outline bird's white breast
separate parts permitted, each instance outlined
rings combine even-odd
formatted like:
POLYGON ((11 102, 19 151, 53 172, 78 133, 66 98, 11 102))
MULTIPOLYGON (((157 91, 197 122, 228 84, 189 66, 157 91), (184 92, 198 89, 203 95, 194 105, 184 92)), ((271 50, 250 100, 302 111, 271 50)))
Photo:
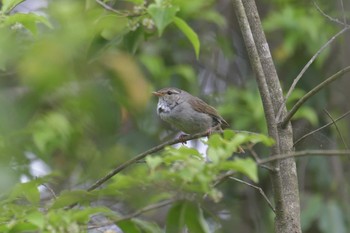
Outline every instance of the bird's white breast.
POLYGON ((167 114, 171 111, 169 110, 171 110, 169 106, 163 101, 159 101, 157 105, 157 112, 161 117, 164 113, 167 114))

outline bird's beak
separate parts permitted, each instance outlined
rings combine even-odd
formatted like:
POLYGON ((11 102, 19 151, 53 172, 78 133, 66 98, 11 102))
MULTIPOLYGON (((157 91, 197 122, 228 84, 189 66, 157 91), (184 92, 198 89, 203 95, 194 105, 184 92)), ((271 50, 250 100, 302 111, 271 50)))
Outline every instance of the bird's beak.
POLYGON ((152 94, 158 97, 162 96, 162 93, 158 92, 152 92, 152 94))

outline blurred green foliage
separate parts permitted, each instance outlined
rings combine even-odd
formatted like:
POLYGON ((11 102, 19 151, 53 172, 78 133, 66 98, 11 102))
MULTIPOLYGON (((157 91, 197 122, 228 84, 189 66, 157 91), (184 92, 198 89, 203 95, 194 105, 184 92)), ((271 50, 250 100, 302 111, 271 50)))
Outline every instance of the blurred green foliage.
MULTIPOLYGON (((115 10, 113 11, 93 0, 79 1, 51 1, 42 13, 16 13, 12 10, 22 0, 3 0, 0 15, 0 197, 1 211, 0 232, 86 232, 92 215, 103 215, 126 232, 178 232, 186 227, 192 232, 229 232, 233 229, 253 230, 249 226, 259 222, 259 232, 271 232, 273 219, 271 212, 260 196, 252 200, 255 190, 247 191, 247 187, 229 184, 213 187, 220 174, 232 169, 236 175, 268 187, 268 174, 260 170, 252 159, 245 156, 232 156, 240 144, 255 145, 264 152, 273 142, 264 135, 235 134, 228 129, 223 136, 213 134, 207 142, 207 159, 196 149, 182 146, 176 149, 172 147, 146 158, 145 163, 135 164, 113 178, 98 190, 87 192, 85 188, 114 168, 138 153, 158 144, 165 134, 168 126, 159 124, 155 112, 156 99, 151 99, 151 91, 166 86, 177 86, 195 94, 202 92, 197 75, 196 62, 210 60, 210 53, 217 49, 230 59, 235 59, 237 55, 229 36, 233 19, 220 12, 222 2, 197 0, 115 1, 99 1, 115 10), (124 215, 173 197, 179 198, 165 214, 156 210, 145 214, 147 221, 136 217, 120 221, 124 215), (219 210, 228 211, 229 221, 215 215, 224 215, 219 210), (78 202, 82 208, 63 209, 78 202), (254 216, 249 215, 250 208, 254 208, 254 216), (37 169, 45 174, 39 178, 37 169), (218 35, 212 36, 211 31, 217 31, 218 35)), ((264 24, 268 36, 272 35, 273 53, 281 72, 282 82, 286 86, 300 67, 335 31, 322 16, 308 5, 299 5, 294 1, 275 1, 274 10, 265 17, 264 24)), ((331 195, 327 199, 316 192, 339 187, 332 180, 327 161, 321 159, 311 161, 309 168, 311 180, 306 181, 310 194, 300 197, 305 204, 302 214, 303 231, 308 232, 346 232, 349 220, 342 199, 331 195)), ((266 127, 259 95, 255 87, 249 84, 244 87, 233 87, 227 82, 225 92, 215 95, 221 102, 218 110, 233 128, 266 133, 266 127)), ((306 120, 312 127, 319 124, 318 109, 311 105, 300 109, 295 120, 306 120)), ((330 51, 326 51, 311 69, 311 76, 319 77, 330 51)), ((289 106, 297 101, 313 83, 311 82, 294 91, 288 102, 289 106)))

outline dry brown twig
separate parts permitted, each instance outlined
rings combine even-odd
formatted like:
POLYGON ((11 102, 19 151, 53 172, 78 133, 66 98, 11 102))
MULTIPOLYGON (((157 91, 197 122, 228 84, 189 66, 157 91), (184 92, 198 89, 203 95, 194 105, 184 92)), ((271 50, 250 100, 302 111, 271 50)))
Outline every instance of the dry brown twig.
POLYGON ((333 124, 333 123, 338 121, 344 118, 350 114, 350 111, 348 111, 341 116, 334 120, 334 122, 327 123, 327 124, 319 128, 308 133, 304 135, 294 142, 293 146, 295 146, 301 141, 307 137, 310 136, 315 133, 333 124))
POLYGON ((253 188, 258 190, 259 192, 263 197, 268 204, 272 211, 275 213, 276 211, 272 204, 266 195, 262 188, 259 187, 244 181, 234 177, 230 176, 229 178, 238 182, 246 185, 253 188))
POLYGON ((310 155, 311 156, 335 156, 346 155, 350 155, 350 150, 304 150, 306 151, 301 151, 287 154, 283 154, 275 155, 260 160, 260 164, 263 164, 271 162, 278 160, 281 160, 290 158, 295 157, 293 158, 306 156, 310 155))
POLYGON ((335 22, 345 27, 337 33, 332 37, 317 51, 303 68, 294 80, 285 97, 283 103, 280 107, 278 111, 276 119, 279 123, 281 120, 282 110, 284 105, 290 96, 292 92, 295 88, 297 84, 303 76, 306 71, 316 59, 337 37, 341 35, 345 32, 350 29, 350 25, 347 24, 344 15, 344 22, 342 22, 328 15, 325 12, 324 13, 314 0, 314 4, 318 11, 332 22, 335 22))
POLYGON ((320 90, 339 78, 341 78, 343 75, 344 74, 350 71, 350 66, 348 66, 343 69, 339 71, 319 84, 307 93, 301 98, 298 101, 287 114, 279 124, 283 128, 285 127, 294 115, 298 110, 307 100, 320 91, 320 90))
POLYGON ((337 132, 342 141, 343 144, 346 150, 348 150, 348 147, 338 127, 336 122, 331 115, 325 108, 324 111, 331 120, 336 129, 337 132))

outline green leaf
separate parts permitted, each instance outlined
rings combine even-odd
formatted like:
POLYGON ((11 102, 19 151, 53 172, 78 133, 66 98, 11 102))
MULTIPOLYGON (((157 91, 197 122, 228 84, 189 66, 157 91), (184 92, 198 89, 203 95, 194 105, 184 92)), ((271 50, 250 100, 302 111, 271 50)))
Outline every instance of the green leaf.
POLYGON ((53 112, 44 116, 40 119, 35 122, 34 126, 33 139, 35 144, 41 152, 49 152, 54 149, 59 148, 64 149, 68 143, 71 133, 71 129, 72 127, 66 116, 60 113, 53 112))
POLYGON ((163 159, 161 157, 157 156, 148 156, 150 157, 146 157, 146 162, 147 164, 150 168, 152 172, 163 162, 163 159))
POLYGON ((2 6, 1 11, 4 13, 8 13, 10 11, 16 6, 20 3, 24 1, 25 0, 3 0, 2 2, 2 6))
POLYGON ((89 201, 95 196, 89 192, 85 190, 75 190, 73 191, 63 191, 59 197, 55 200, 51 207, 51 209, 56 209, 68 206, 75 203, 79 203, 89 201))
POLYGON ((321 231, 326 233, 330 232, 343 233, 349 232, 346 229, 345 221, 344 216, 342 212, 338 203, 333 200, 332 200, 327 203, 323 212, 318 222, 319 227, 321 231))
POLYGON ((189 202, 186 202, 185 220, 188 228, 188 232, 203 233, 210 233, 209 227, 207 223, 204 218, 203 213, 201 209, 198 204, 193 203, 189 202))
POLYGON ((166 233, 179 233, 185 225, 185 216, 186 202, 182 201, 176 202, 178 203, 173 204, 169 211, 167 215, 166 224, 166 233))
POLYGON ((144 0, 125 0, 128 2, 132 2, 132 3, 140 5, 144 3, 144 0))
POLYGON ((320 195, 315 194, 310 197, 309 197, 304 201, 306 205, 305 206, 301 212, 301 224, 303 232, 308 230, 312 225, 314 221, 318 219, 320 216, 322 212, 323 214, 324 203, 320 195))
POLYGON ((43 213, 39 211, 36 210, 32 212, 27 215, 26 220, 30 223, 31 223, 36 226, 40 229, 42 229, 44 228, 45 220, 43 213))
POLYGON ((118 222, 118 227, 120 227, 121 228, 123 232, 132 233, 142 233, 141 228, 140 230, 138 226, 134 221, 130 220, 124 220, 126 221, 122 221, 118 222))
POLYGON ((8 26, 15 25, 16 23, 20 23, 34 35, 38 34, 37 33, 37 23, 42 23, 46 25, 47 27, 52 28, 52 27, 48 20, 44 16, 36 15, 38 14, 29 13, 25 14, 21 13, 17 13, 7 17, 4 23, 4 24, 8 26))
POLYGON ((220 164, 220 168, 223 170, 234 170, 239 172, 247 176, 253 181, 256 183, 258 182, 258 178, 257 167, 256 162, 250 158, 243 159, 239 158, 235 158, 234 160, 230 161, 225 161, 221 163, 220 164))
POLYGON ((11 233, 26 232, 37 232, 35 231, 39 230, 37 226, 31 223, 27 222, 18 222, 14 224, 9 232, 11 233))
POLYGON ((132 223, 133 222, 137 225, 144 231, 141 232, 150 233, 162 233, 162 231, 157 224, 138 219, 132 219, 132 223))
POLYGON ((200 42, 198 36, 188 24, 182 19, 178 17, 175 17, 174 20, 175 25, 182 31, 189 40, 191 43, 195 51, 196 56, 197 60, 199 58, 200 46, 200 42))
POLYGON ((87 207, 85 208, 80 210, 73 213, 71 219, 79 223, 86 224, 90 219, 91 215, 95 214, 106 213, 112 213, 112 211, 107 208, 103 207, 87 207))
POLYGON ((40 200, 40 194, 38 188, 38 182, 40 182, 36 180, 28 182, 17 184, 10 194, 10 198, 24 197, 25 198, 34 205, 38 205, 40 200))
POLYGON ((305 106, 303 106, 297 111, 293 118, 294 119, 305 119, 309 121, 313 126, 317 126, 318 122, 318 116, 315 110, 312 108, 305 106))
POLYGON ((163 32, 166 27, 167 26, 174 21, 176 13, 180 10, 177 6, 164 6, 160 4, 150 4, 147 9, 147 11, 152 17, 158 30, 158 35, 161 36, 163 32))

